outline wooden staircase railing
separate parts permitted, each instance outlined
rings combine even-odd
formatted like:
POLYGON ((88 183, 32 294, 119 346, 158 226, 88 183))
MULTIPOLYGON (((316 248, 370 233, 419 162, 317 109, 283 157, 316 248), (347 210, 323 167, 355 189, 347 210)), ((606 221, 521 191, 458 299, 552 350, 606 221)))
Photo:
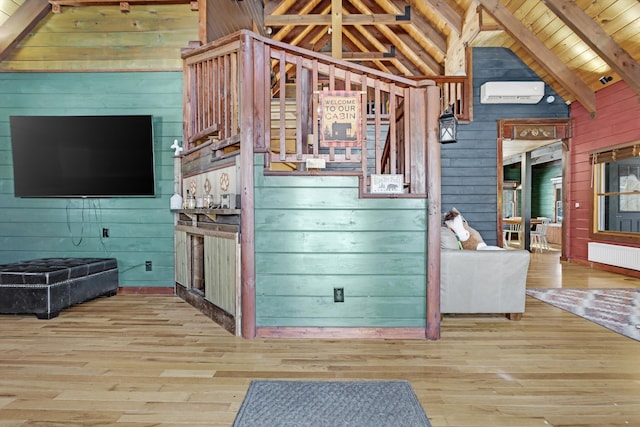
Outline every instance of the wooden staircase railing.
MULTIPOLYGON (((434 130, 426 128, 427 116, 438 115, 450 105, 460 120, 470 120, 468 98, 471 94, 468 77, 444 77, 413 79, 391 75, 319 53, 280 43, 247 31, 242 31, 184 53, 184 127, 185 155, 193 161, 200 157, 211 156, 210 162, 224 157, 246 144, 253 144, 253 153, 265 153, 265 168, 286 173, 304 173, 309 159, 323 159, 327 165, 346 164, 354 173, 362 176, 365 185, 370 185, 370 174, 401 174, 406 194, 426 194, 425 143, 434 130), (361 132, 373 129, 372 139, 360 147, 348 148, 323 147, 320 143, 318 95, 324 91, 346 90, 360 92, 362 113, 361 132), (244 129, 245 134, 252 136, 251 141, 242 141, 240 128, 245 114, 251 114, 251 130, 244 129), (427 103, 427 91, 440 90, 440 105, 427 103), (389 130, 383 138, 382 131, 387 125, 389 130), (252 82, 245 81, 245 75, 251 75, 252 82)), ((322 173, 345 174, 345 167, 336 172, 327 167, 322 173)))

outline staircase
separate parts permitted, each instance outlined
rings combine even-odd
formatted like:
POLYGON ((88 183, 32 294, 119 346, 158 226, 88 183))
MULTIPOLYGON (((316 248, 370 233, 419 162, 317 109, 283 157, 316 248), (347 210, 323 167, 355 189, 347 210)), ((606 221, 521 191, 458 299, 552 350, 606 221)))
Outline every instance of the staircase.
MULTIPOLYGON (((278 154, 282 152, 280 135, 284 135, 284 140, 285 152, 288 154, 296 154, 296 122, 297 110, 295 98, 285 98, 284 105, 284 120, 281 120, 282 112, 280 98, 271 98, 270 130, 270 151, 278 154)), ((270 165, 270 170, 279 171, 292 171, 298 169, 297 164, 289 162, 272 162, 270 165)))
POLYGON ((264 153, 266 170, 296 173, 360 174, 363 194, 368 193, 368 185, 373 175, 401 175, 406 194, 424 195, 428 190, 426 168, 428 147, 437 147, 437 136, 433 131, 437 126, 437 119, 444 107, 453 106, 455 115, 462 121, 469 118, 470 81, 468 77, 447 76, 406 78, 338 60, 319 53, 276 42, 247 31, 241 31, 184 53, 184 129, 185 151, 181 162, 184 173, 192 174, 205 169, 212 162, 226 162, 229 156, 246 152, 247 160, 254 154, 264 153), (322 134, 318 125, 322 119, 320 100, 326 91, 352 99, 357 94, 366 122, 359 125, 360 143, 337 143, 331 148, 322 147, 322 134), (315 159, 327 165, 315 171, 306 171, 306 164, 315 159), (359 147, 366 139, 366 151, 359 147))

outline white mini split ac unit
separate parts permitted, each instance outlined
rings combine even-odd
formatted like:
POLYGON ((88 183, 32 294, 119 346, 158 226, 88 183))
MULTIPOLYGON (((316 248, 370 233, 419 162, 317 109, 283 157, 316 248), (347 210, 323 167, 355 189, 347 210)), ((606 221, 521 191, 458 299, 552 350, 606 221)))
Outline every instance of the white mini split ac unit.
POLYGON ((484 104, 536 104, 544 97, 544 82, 540 81, 524 81, 520 82, 508 81, 496 81, 494 82, 486 82, 481 86, 480 97, 480 102, 484 104))

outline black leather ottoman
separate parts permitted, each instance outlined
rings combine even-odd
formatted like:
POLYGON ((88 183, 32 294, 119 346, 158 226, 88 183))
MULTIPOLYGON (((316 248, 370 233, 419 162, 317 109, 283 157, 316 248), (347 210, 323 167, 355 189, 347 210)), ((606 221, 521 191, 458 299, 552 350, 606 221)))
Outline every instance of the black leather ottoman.
POLYGON ((45 258, 0 265, 0 314, 19 314, 32 313, 41 319, 50 319, 57 316, 62 309, 100 296, 111 296, 116 295, 118 287, 118 275, 117 260, 113 258, 45 258))

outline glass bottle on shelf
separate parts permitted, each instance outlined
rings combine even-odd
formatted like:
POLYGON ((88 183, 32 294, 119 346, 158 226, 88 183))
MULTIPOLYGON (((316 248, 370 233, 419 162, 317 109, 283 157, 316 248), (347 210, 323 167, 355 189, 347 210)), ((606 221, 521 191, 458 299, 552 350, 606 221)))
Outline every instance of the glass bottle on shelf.
POLYGON ((188 189, 187 191, 186 206, 187 209, 195 209, 196 205, 196 200, 195 195, 190 193, 188 189))

